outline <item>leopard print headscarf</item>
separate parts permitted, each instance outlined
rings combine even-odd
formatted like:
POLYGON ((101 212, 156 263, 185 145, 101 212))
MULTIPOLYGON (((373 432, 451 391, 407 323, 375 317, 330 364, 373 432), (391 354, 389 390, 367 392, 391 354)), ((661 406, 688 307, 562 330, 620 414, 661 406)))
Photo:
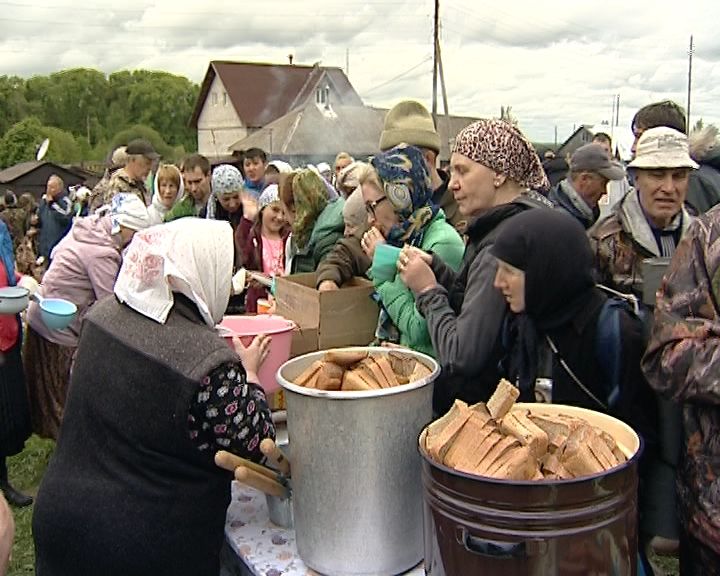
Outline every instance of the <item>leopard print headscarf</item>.
POLYGON ((540 160, 532 145, 517 128, 504 121, 495 119, 483 119, 470 124, 457 135, 452 152, 460 154, 491 169, 532 190, 547 190, 550 185, 540 160))

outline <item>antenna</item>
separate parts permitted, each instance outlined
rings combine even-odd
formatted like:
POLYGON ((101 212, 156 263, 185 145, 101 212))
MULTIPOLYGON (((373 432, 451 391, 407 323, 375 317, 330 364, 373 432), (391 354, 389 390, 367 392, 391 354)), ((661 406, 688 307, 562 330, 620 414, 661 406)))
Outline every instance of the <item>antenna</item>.
POLYGON ((50 142, 49 138, 45 138, 38 148, 36 154, 36 161, 40 161, 44 158, 47 153, 49 146, 50 142))

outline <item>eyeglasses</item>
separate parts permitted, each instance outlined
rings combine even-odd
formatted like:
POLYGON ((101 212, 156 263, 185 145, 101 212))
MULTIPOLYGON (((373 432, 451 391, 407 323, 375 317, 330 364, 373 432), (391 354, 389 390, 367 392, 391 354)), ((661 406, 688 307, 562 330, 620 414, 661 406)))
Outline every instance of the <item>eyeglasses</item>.
POLYGON ((371 202, 365 202, 365 206, 367 213, 373 217, 376 217, 375 213, 376 207, 384 201, 389 199, 385 196, 371 202))

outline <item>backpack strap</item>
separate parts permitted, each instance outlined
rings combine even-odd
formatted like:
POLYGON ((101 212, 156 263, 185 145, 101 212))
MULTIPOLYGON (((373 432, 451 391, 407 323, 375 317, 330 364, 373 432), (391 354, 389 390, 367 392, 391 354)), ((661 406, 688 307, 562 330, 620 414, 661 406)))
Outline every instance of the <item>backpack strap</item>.
POLYGON ((621 310, 625 309, 624 302, 609 297, 602 306, 597 322, 596 345, 596 357, 600 366, 605 373, 606 381, 606 405, 611 408, 615 406, 620 397, 620 384, 622 364, 622 338, 620 326, 620 318, 621 310))

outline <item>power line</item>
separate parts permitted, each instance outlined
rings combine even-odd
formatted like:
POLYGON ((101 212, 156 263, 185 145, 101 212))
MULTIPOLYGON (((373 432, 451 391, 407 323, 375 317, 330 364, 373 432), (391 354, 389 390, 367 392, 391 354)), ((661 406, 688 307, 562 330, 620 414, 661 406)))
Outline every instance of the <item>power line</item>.
POLYGON ((421 61, 417 64, 394 77, 382 83, 372 87, 367 90, 363 90, 363 93, 366 94, 374 91, 378 89, 394 82, 404 77, 417 69, 427 62, 432 60, 432 55, 428 55, 421 61))

